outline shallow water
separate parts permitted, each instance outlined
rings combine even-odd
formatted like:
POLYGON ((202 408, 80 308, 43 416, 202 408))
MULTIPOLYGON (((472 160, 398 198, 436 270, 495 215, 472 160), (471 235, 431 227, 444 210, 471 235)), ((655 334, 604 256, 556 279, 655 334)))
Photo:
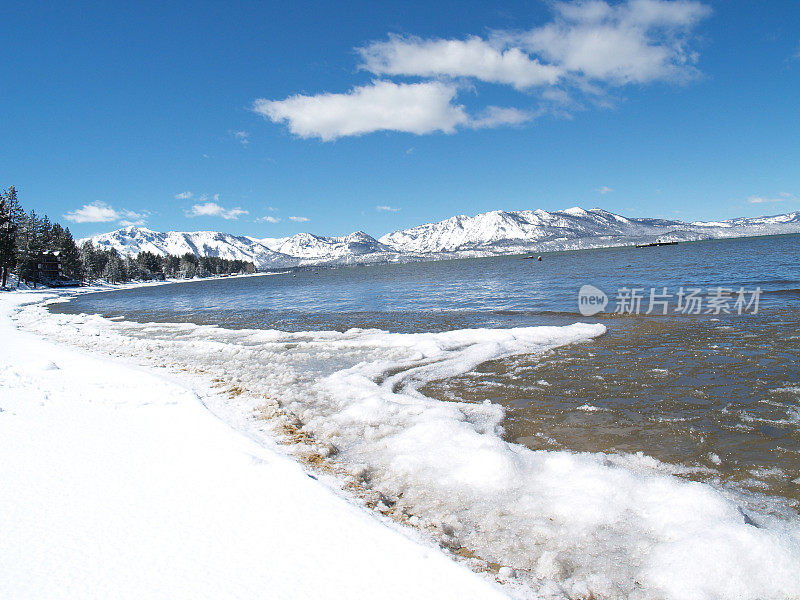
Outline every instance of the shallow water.
MULTIPOLYGON (((253 278, 206 281, 87 295, 52 308, 55 312, 94 313, 141 322, 187 322, 236 329, 276 329, 290 332, 371 329, 405 333, 438 332, 469 328, 504 328, 600 321, 608 328, 607 334, 588 342, 555 348, 542 355, 524 355, 489 361, 464 374, 429 383, 419 391, 440 399, 481 402, 487 399, 506 407, 505 436, 534 449, 566 449, 597 452, 641 452, 669 463, 697 467, 689 476, 720 481, 800 503, 800 235, 737 240, 721 240, 642 249, 626 248, 545 254, 542 261, 509 257, 324 269, 253 278), (707 303, 711 287, 761 289, 758 314, 620 315, 602 313, 589 318, 578 314, 577 292, 585 283, 594 285, 612 297, 608 310, 613 310, 616 291, 624 287, 643 289, 645 311, 650 287, 676 294, 680 288, 700 288, 707 303)), ((674 296, 667 308, 676 308, 674 296)))

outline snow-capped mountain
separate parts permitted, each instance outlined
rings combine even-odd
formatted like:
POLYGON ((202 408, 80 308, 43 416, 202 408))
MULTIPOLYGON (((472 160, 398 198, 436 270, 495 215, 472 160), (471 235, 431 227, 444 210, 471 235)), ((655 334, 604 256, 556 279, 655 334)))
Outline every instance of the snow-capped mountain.
POLYGON ((305 265, 327 265, 417 260, 628 245, 656 239, 682 241, 790 233, 800 233, 800 211, 776 216, 732 219, 725 221, 687 223, 675 220, 628 218, 597 208, 589 210, 576 207, 560 211, 531 210, 521 211, 493 211, 473 216, 457 216, 441 221, 387 234, 378 240, 360 231, 341 237, 327 237, 304 233, 284 238, 255 238, 216 232, 156 232, 142 227, 129 227, 87 239, 102 248, 115 248, 121 255, 135 255, 142 251, 179 255, 186 253, 252 261, 260 270, 305 265))
POLYGON ((721 227, 725 228, 741 226, 749 226, 747 227, 759 226, 782 225, 800 223, 800 210, 794 212, 772 216, 767 216, 748 218, 737 218, 721 222, 696 222, 692 223, 693 226, 708 227, 721 227))
POLYGON ((129 226, 116 231, 88 238, 96 246, 104 249, 115 248, 122 256, 133 256, 145 251, 160 255, 170 254, 179 256, 189 252, 198 256, 214 256, 232 260, 237 259, 253 262, 260 269, 291 266, 297 262, 291 257, 283 255, 260 243, 255 243, 252 238, 211 231, 185 232, 158 232, 142 227, 129 226))
POLYGON ((285 238, 265 238, 258 241, 274 251, 282 254, 305 259, 349 261, 368 255, 394 253, 393 249, 381 243, 362 231, 357 231, 347 236, 339 237, 327 237, 319 236, 308 233, 301 233, 285 238))
POLYGON ((228 259, 238 259, 253 262, 258 269, 280 268, 312 264, 367 262, 388 260, 394 252, 364 232, 357 232, 341 237, 326 237, 303 233, 288 238, 270 238, 260 239, 217 232, 202 231, 198 232, 157 232, 141 227, 130 226, 113 232, 88 238, 94 245, 104 249, 115 248, 122 256, 134 256, 145 250, 160 255, 170 254, 175 255, 190 253, 200 256, 217 256, 228 259))
POLYGON ((561 211, 549 212, 544 210, 522 211, 492 211, 472 217, 456 216, 438 223, 424 225, 384 235, 379 241, 399 252, 430 253, 476 251, 494 251, 502 253, 527 249, 533 244, 597 237, 637 237, 662 234, 674 228, 679 222, 650 219, 630 219, 599 209, 586 210, 575 207, 561 211))

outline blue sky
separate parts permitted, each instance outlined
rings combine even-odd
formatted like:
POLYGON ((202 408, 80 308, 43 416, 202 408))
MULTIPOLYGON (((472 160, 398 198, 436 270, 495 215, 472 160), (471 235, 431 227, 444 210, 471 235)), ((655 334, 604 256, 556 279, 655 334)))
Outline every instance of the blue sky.
POLYGON ((155 230, 221 230, 260 237, 277 237, 304 231, 336 236, 360 229, 375 235, 460 214, 536 208, 601 207, 630 216, 653 216, 694 220, 781 213, 800 208, 800 4, 795 0, 764 2, 631 0, 624 2, 571 2, 243 3, 74 3, 4 2, 0 8, 3 36, 0 64, 0 187, 17 186, 23 204, 67 224, 80 237, 140 222, 155 230))

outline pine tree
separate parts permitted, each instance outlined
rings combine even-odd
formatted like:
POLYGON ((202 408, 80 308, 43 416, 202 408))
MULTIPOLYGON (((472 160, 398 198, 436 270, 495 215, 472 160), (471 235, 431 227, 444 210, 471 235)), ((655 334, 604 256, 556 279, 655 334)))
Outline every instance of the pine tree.
POLYGON ((17 232, 17 243, 19 250, 19 264, 18 275, 21 280, 32 282, 35 288, 36 286, 38 273, 38 265, 41 253, 43 249, 41 245, 42 239, 42 221, 33 209, 29 214, 25 215, 17 232))
POLYGON ((85 270, 87 278, 91 280, 99 279, 103 273, 108 259, 108 255, 100 250, 95 248, 93 244, 89 241, 85 241, 80 249, 81 261, 85 270))
POLYGON ((108 258, 102 274, 103 278, 112 284, 121 282, 127 280, 127 276, 123 262, 116 250, 113 248, 108 251, 108 258))
POLYGON ((14 229, 8 204, 4 195, 0 191, 0 271, 1 284, 4 289, 7 282, 7 276, 10 268, 14 267, 16 250, 14 242, 14 229))
POLYGON ((25 215, 17 197, 17 191, 13 185, 5 192, 0 191, 0 198, 4 204, 0 211, 0 266, 2 282, 4 288, 7 283, 8 274, 16 268, 19 260, 18 232, 25 215))
POLYGON ((38 245, 43 252, 47 252, 54 251, 53 244, 54 242, 53 225, 46 214, 39 222, 37 233, 39 237, 38 245))
POLYGON ((62 266, 62 273, 67 277, 74 280, 83 280, 85 276, 84 267, 81 260, 81 255, 69 229, 70 228, 62 229, 59 224, 55 224, 53 228, 54 244, 59 252, 62 266))

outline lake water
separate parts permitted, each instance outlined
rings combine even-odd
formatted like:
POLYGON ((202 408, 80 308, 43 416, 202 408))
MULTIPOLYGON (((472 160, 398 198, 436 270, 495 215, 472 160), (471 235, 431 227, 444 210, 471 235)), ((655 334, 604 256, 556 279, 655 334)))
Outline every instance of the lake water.
MULTIPOLYGON (((605 324, 608 333, 588 341, 529 354, 492 357, 465 372, 430 378, 418 390, 427 397, 476 404, 487 400, 505 407, 505 437, 534 449, 562 449, 596 452, 644 453, 666 463, 691 467, 683 475, 782 498, 797 509, 800 505, 800 235, 733 240, 720 240, 647 248, 620 248, 544 254, 541 261, 518 256, 306 270, 269 276, 212 280, 86 295, 51 308, 57 313, 94 313, 144 323, 190 323, 234 329, 316 332, 374 329, 397 333, 444 332, 463 329, 514 328, 582 322, 605 324), (647 312, 652 288, 668 306, 658 304, 652 314, 615 314, 619 289, 642 289, 641 312, 647 312), (578 312, 578 289, 589 283, 610 296, 606 311, 587 318, 578 312), (677 312, 680 289, 700 289, 701 309, 677 312), (714 289, 720 286, 736 291, 717 311, 713 306, 714 289), (734 304, 741 288, 750 303, 757 288, 758 307, 734 304)), ((344 368, 351 364, 328 355, 329 364, 344 368)), ((320 377, 333 371, 319 367, 320 377)))

